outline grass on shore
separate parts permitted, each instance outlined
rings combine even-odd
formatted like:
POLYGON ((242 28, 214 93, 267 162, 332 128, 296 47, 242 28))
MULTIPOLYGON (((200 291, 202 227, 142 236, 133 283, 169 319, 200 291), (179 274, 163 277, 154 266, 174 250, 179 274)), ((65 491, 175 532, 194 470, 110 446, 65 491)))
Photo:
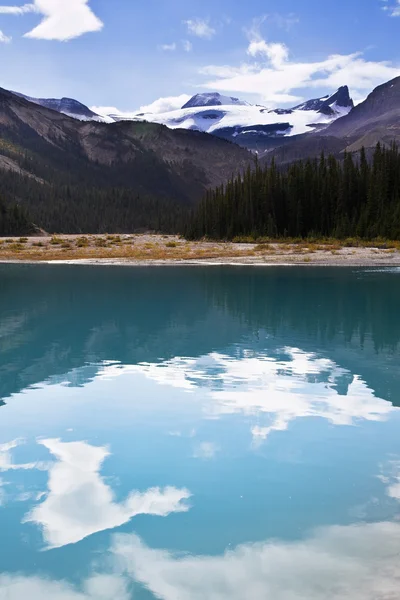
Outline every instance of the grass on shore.
POLYGON ((320 257, 327 254, 338 255, 344 250, 347 255, 357 253, 363 248, 385 256, 397 253, 400 249, 400 242, 380 239, 369 241, 353 238, 345 240, 325 239, 274 239, 264 238, 255 240, 251 238, 237 238, 232 242, 218 242, 207 240, 190 242, 176 236, 144 235, 98 235, 86 236, 56 235, 40 238, 14 238, 0 239, 0 260, 20 260, 39 261, 93 259, 115 259, 139 261, 148 260, 199 260, 244 257, 257 257, 267 261, 269 257, 290 257, 294 260, 305 262, 313 262, 313 255, 320 257))

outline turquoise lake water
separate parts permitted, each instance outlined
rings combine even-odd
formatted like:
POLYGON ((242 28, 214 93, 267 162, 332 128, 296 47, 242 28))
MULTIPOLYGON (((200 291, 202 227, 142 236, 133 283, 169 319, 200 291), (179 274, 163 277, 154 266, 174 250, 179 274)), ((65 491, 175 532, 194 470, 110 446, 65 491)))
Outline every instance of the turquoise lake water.
POLYGON ((195 268, 149 268, 0 265, 0 600, 395 600, 400 599, 400 270, 223 267, 195 268))

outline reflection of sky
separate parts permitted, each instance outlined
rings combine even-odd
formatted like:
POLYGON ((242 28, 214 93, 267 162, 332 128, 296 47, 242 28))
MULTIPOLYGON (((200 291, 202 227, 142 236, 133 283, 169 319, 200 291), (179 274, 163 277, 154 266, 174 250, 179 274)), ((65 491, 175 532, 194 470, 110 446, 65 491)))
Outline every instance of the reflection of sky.
POLYGON ((0 600, 19 600, 23 598, 50 600, 106 600, 131 598, 128 592, 130 582, 139 582, 161 600, 234 600, 270 598, 277 600, 387 600, 397 600, 400 581, 400 565, 398 559, 398 550, 400 546, 400 527, 398 523, 384 522, 354 526, 332 526, 316 531, 303 540, 293 543, 274 541, 256 544, 245 544, 217 556, 184 556, 161 549, 150 549, 136 534, 113 536, 110 550, 112 574, 94 574, 84 581, 78 590, 64 582, 35 577, 25 577, 17 575, 0 575, 0 600))
MULTIPOLYGON (((34 530, 41 533, 40 543, 32 548, 33 554, 44 545, 51 552, 67 552, 71 543, 78 552, 88 544, 96 552, 98 536, 103 532, 101 549, 110 558, 104 563, 83 549, 87 575, 73 586, 58 578, 10 573, 0 575, 0 600, 19 600, 26 597, 61 600, 130 599, 132 582, 137 582, 160 600, 234 600, 268 598, 280 600, 397 600, 399 527, 395 520, 400 496, 400 449, 394 433, 400 411, 376 395, 361 378, 328 358, 288 346, 264 353, 237 346, 234 351, 214 352, 199 358, 177 357, 169 361, 131 365, 107 363, 85 367, 14 396, 2 411, 8 416, 7 427, 0 425, 0 524, 18 500, 23 511, 19 534, 34 530), (33 487, 27 477, 33 477, 41 472, 41 487, 33 487), (21 422, 29 444, 17 437, 21 422)), ((19 538, 11 538, 10 544, 18 550, 19 538)), ((132 597, 142 598, 139 587, 132 597)), ((66 579, 72 579, 66 562, 66 579)))
POLYGON ((390 403, 376 397, 361 379, 336 365, 333 361, 295 348, 284 348, 278 357, 256 355, 249 350, 244 350, 240 358, 214 353, 198 359, 178 358, 162 363, 145 364, 128 366, 116 365, 105 366, 99 376, 105 380, 129 373, 141 373, 155 382, 190 392, 200 388, 209 393, 209 401, 203 409, 211 416, 218 417, 235 413, 269 415, 272 422, 267 426, 255 425, 252 431, 254 437, 265 439, 273 431, 285 431, 290 422, 299 418, 312 417, 324 418, 336 425, 351 425, 360 419, 379 421, 387 419, 393 409, 390 403))
POLYGON ((400 565, 398 559, 398 550, 400 546, 400 525, 396 523, 379 523, 343 527, 333 526, 317 531, 304 540, 295 543, 273 542, 257 544, 245 544, 220 556, 196 556, 182 557, 163 550, 150 549, 136 536, 115 536, 113 551, 121 560, 123 567, 132 578, 139 581, 157 597, 163 600, 234 600, 270 598, 276 600, 388 600, 397 600, 400 587, 400 565))
MULTIPOLYGON (((111 488, 101 479, 100 470, 103 462, 109 454, 108 448, 92 446, 85 442, 77 442, 63 443, 55 438, 39 441, 57 460, 48 464, 48 491, 43 502, 35 506, 25 518, 23 522, 33 522, 43 529, 44 538, 49 547, 58 547, 78 542, 88 536, 100 531, 119 527, 137 515, 145 514, 164 517, 173 512, 184 512, 188 510, 188 506, 185 502, 191 495, 188 490, 175 488, 171 486, 162 489, 155 487, 142 492, 132 490, 124 502, 116 502, 111 488)), ((0 447, 0 470, 5 471, 23 469, 43 468, 42 463, 15 464, 11 461, 10 450, 17 447, 21 441, 17 440, 0 447)))

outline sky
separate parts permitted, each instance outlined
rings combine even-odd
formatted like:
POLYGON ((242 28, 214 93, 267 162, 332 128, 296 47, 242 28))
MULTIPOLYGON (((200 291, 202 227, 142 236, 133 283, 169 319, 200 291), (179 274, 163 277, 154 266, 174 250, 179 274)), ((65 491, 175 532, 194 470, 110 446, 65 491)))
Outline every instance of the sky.
POLYGON ((376 86, 400 75, 400 0, 336 0, 332 2, 312 0, 157 0, 32 0, 28 3, 0 1, 0 87, 39 97, 72 97, 100 111, 115 110, 130 112, 138 110, 160 112, 180 107, 191 96, 200 92, 215 91, 267 106, 292 106, 303 100, 333 92, 341 85, 348 85, 355 101, 360 102, 376 86))

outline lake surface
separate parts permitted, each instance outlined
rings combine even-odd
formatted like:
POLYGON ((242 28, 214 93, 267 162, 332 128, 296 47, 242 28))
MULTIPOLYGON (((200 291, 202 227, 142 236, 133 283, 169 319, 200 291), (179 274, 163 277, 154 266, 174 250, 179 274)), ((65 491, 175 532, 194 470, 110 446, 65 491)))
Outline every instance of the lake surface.
POLYGON ((356 600, 398 600, 400 591, 400 270, 361 270, 325 268, 140 268, 0 265, 0 600, 356 600))

